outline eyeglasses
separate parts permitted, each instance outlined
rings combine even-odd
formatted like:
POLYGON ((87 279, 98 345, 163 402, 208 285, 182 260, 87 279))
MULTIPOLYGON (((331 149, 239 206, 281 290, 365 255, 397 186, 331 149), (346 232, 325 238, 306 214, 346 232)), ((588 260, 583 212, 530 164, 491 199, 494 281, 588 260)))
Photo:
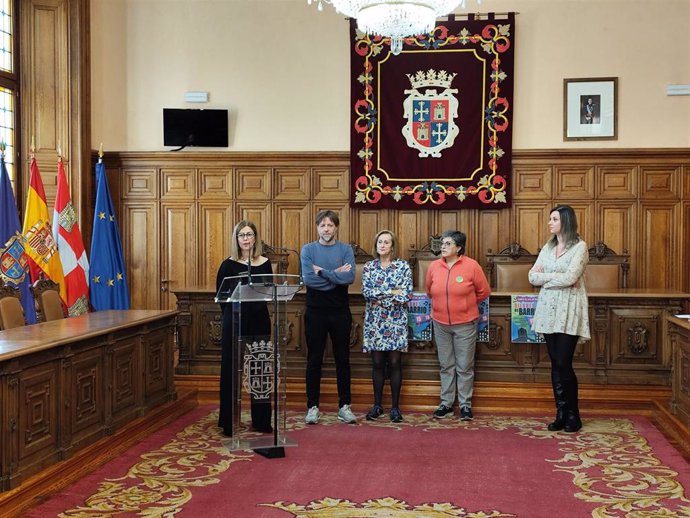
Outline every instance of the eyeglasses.
POLYGON ((455 242, 451 241, 445 241, 441 243, 441 247, 449 247, 456 246, 455 242))
POLYGON ((255 235, 254 233, 250 232, 246 233, 238 233, 237 236, 240 239, 250 239, 254 237, 255 235))

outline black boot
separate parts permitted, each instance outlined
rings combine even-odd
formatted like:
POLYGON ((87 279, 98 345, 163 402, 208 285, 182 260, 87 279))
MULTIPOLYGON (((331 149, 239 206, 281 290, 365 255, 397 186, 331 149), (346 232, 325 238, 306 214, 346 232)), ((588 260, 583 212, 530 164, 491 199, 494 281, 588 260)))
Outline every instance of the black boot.
POLYGON ((582 428, 582 424, 579 413, 578 400, 578 386, 577 379, 574 378, 565 383, 566 401, 566 408, 567 406, 565 421, 564 432, 573 433, 578 431, 582 428))
POLYGON ((565 425, 566 411, 566 398, 563 385, 560 380, 556 378, 552 374, 552 384, 555 402, 556 402, 556 417, 554 421, 548 425, 547 429, 550 431, 558 431, 563 429, 565 425))

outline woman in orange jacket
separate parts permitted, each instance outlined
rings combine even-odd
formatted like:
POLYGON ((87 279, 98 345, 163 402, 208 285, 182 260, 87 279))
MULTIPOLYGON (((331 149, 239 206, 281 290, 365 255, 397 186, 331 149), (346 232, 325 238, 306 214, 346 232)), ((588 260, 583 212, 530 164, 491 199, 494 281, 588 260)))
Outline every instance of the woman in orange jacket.
POLYGON ((432 302, 432 316, 434 335, 440 365, 441 403, 432 416, 441 419, 452 415, 456 391, 460 408, 460 416, 462 420, 473 420, 472 402, 474 375, 474 362, 479 314, 478 304, 490 295, 490 287, 482 268, 475 260, 464 255, 466 243, 466 234, 458 231, 445 231, 442 236, 441 258, 431 263, 428 269, 426 279, 426 291, 432 302))

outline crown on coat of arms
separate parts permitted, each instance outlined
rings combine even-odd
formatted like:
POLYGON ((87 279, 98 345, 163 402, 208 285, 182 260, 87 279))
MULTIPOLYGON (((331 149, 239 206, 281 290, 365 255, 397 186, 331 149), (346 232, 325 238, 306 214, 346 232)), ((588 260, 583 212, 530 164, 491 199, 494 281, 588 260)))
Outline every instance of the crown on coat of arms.
POLYGON ((412 87, 416 89, 424 87, 437 86, 445 88, 450 88, 452 81, 457 74, 455 73, 450 74, 443 70, 437 72, 431 69, 426 72, 422 71, 417 71, 415 75, 410 74, 406 74, 412 87))

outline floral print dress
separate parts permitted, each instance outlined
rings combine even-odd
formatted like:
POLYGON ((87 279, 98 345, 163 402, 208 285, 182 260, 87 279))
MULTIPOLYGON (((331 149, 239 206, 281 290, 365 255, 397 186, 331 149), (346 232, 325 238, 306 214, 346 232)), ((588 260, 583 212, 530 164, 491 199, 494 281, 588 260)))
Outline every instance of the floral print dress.
POLYGON ((366 302, 364 319, 363 346, 364 352, 379 351, 392 351, 397 350, 406 352, 408 347, 408 330, 407 326, 408 318, 407 306, 412 290, 412 276, 410 266, 406 261, 399 259, 393 260, 388 267, 382 268, 379 258, 366 263, 363 268, 362 275, 362 292, 366 302), (397 288, 403 292, 398 295, 394 295, 390 292, 397 288))

